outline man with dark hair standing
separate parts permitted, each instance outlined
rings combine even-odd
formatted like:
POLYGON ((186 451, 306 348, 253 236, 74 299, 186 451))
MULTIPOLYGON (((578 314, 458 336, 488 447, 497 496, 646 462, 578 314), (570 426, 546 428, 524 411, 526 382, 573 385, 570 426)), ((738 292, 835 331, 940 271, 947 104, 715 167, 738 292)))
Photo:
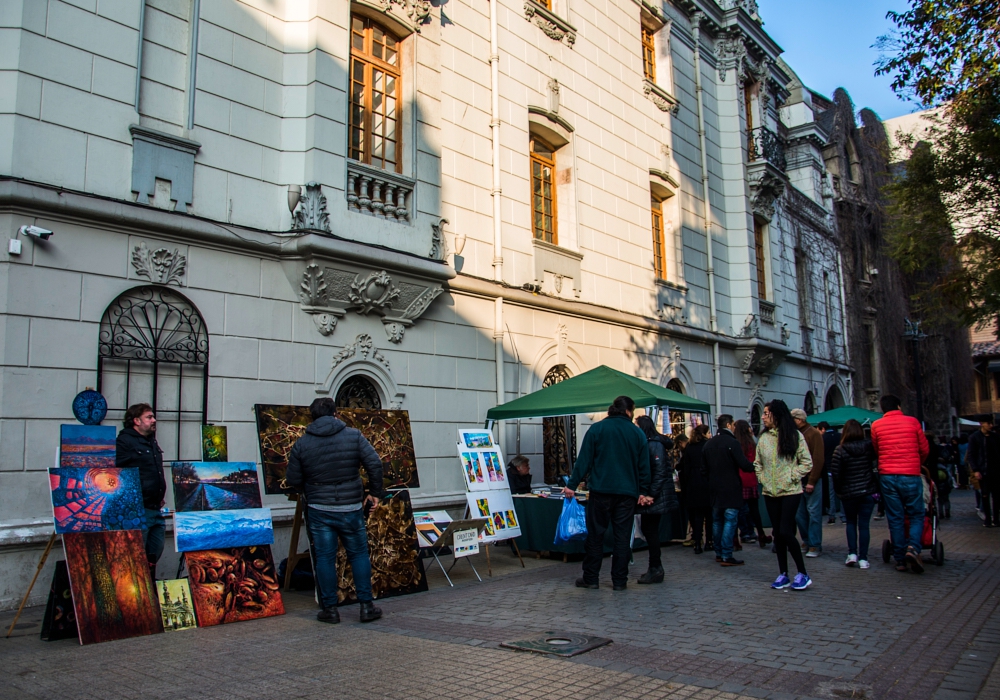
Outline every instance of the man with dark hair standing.
POLYGON ((884 416, 873 423, 871 431, 872 443, 877 455, 881 495, 884 501, 897 570, 923 573, 920 557, 924 517, 923 482, 920 469, 930 450, 923 429, 917 420, 902 413, 900 400, 894 395, 885 395, 879 400, 884 416), (909 532, 904 525, 904 518, 909 518, 909 532))
POLYGON ((826 421, 822 421, 816 426, 822 437, 824 446, 824 473, 822 477, 824 481, 824 495, 827 506, 827 510, 829 517, 828 524, 836 523, 836 516, 840 513, 841 521, 846 523, 846 518, 840 501, 837 495, 829 469, 834 451, 841 441, 841 434, 833 427, 829 425, 826 421))
POLYGON ((754 466, 746 457, 738 440, 732 432, 734 420, 732 415, 724 414, 717 417, 718 433, 705 444, 702 453, 703 468, 708 477, 713 517, 713 542, 716 554, 716 561, 727 567, 743 565, 744 561, 733 558, 734 537, 736 533, 739 511, 743 504, 743 486, 739 471, 754 472, 754 466))
POLYGON ((820 556, 822 549, 822 516, 823 494, 823 477, 825 462, 825 450, 823 438, 819 431, 807 422, 808 417, 803 409, 796 408, 790 411, 792 418, 805 440, 812 460, 813 466, 803 486, 803 494, 796 519, 806 556, 812 558, 820 556))
POLYGON ((152 577, 155 579, 156 565, 163 552, 165 539, 165 520, 161 510, 165 502, 166 484, 163 472, 162 452, 155 438, 156 419, 151 406, 145 402, 128 407, 123 420, 123 430, 118 434, 116 442, 116 468, 138 468, 142 490, 145 515, 144 545, 152 577))
POLYGON ((290 451, 286 473, 286 485, 305 494, 308 507, 307 527, 315 557, 314 568, 322 610, 316 615, 319 622, 340 623, 340 617, 337 608, 338 578, 336 564, 339 537, 343 542, 352 571, 360 607, 360 622, 369 622, 381 618, 382 610, 374 606, 371 579, 371 563, 368 548, 364 506, 377 507, 383 492, 382 462, 377 453, 360 431, 349 427, 335 416, 336 406, 332 398, 315 399, 310 407, 312 422, 290 451), (360 473, 362 467, 368 479, 369 494, 366 498, 360 473))
POLYGON ((652 504, 653 498, 649 496, 651 484, 648 444, 645 434, 632 423, 635 402, 627 396, 618 396, 609 408, 607 418, 591 426, 585 435, 577 461, 563 493, 566 498, 574 498, 576 487, 584 480, 590 489, 586 512, 587 534, 583 564, 583 577, 576 580, 576 587, 598 589, 605 534, 610 524, 615 532, 611 572, 614 591, 626 590, 631 536, 635 506, 652 504))
POLYGON ((980 416, 980 430, 970 436, 967 454, 969 465, 980 485, 982 502, 981 509, 985 517, 983 523, 985 527, 1000 527, 1000 434, 994 429, 994 420, 991 414, 980 416))

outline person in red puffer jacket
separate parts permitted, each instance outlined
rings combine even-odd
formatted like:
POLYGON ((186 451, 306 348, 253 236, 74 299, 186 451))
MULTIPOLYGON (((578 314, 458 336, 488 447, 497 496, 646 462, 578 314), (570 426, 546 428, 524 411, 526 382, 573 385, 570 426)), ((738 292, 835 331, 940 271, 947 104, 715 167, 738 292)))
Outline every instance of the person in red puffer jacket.
POLYGON ((922 573, 923 567, 920 561, 921 542, 924 517, 923 487, 920 469, 929 452, 929 446, 920 423, 915 418, 904 415, 900 409, 901 403, 898 397, 886 395, 879 400, 884 416, 873 423, 871 431, 872 443, 877 454, 880 486, 891 537, 897 570, 922 573), (903 518, 909 518, 909 528, 907 533, 903 518))

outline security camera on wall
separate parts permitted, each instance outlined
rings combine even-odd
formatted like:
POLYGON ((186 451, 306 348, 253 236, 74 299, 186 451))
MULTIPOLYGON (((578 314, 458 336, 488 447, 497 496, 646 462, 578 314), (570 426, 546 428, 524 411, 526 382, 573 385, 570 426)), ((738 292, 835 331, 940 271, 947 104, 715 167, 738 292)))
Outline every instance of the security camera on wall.
POLYGON ((44 240, 48 240, 53 235, 53 231, 32 225, 25 225, 20 227, 19 232, 20 234, 30 236, 44 240))

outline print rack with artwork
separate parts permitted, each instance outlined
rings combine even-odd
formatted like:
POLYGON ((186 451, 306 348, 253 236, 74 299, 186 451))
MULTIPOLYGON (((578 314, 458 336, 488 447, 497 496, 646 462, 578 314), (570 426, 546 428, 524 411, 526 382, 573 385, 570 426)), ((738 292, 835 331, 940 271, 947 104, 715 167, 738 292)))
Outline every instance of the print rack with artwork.
MULTIPOLYGON (((487 519, 485 527, 479 536, 479 541, 487 544, 507 540, 513 540, 522 534, 514 505, 504 461, 500 448, 495 442, 491 431, 484 429, 459 428, 457 449, 467 491, 467 517, 487 519)), ((520 553, 515 542, 514 547, 520 559, 520 553)), ((490 547, 485 547, 488 559, 490 547)))

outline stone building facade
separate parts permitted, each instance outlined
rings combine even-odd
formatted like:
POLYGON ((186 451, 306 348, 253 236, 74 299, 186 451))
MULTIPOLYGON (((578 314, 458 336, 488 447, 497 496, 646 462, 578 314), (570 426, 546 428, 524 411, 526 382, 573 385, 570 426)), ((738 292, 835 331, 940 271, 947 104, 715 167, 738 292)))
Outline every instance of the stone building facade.
MULTIPOLYGON (((764 30, 753 0, 698 1, 481 0, 433 5, 426 0, 147 0, 139 3, 15 0, 0 13, 0 223, 12 246, 0 254, 0 562, 0 606, 16 605, 51 528, 45 470, 54 462, 60 423, 71 422, 70 401, 84 387, 99 387, 111 403, 110 424, 135 401, 156 403, 165 459, 198 458, 197 427, 204 421, 228 426, 231 460, 259 460, 252 409, 256 403, 303 404, 330 395, 345 404, 404 408, 410 415, 420 472, 417 506, 460 504, 464 488, 454 452, 455 427, 481 424, 489 407, 605 363, 712 403, 713 410, 758 420, 764 400, 775 397, 806 408, 851 397, 841 278, 821 130, 811 99, 764 30), (26 225, 54 232, 48 239, 33 236, 26 225)), ((565 469, 590 417, 575 421, 514 421, 497 427, 505 453, 530 456, 537 482, 547 455, 553 474, 565 469)), ((288 522, 289 502, 269 495, 278 525, 288 522)), ((674 430, 694 419, 671 415, 674 430)))

